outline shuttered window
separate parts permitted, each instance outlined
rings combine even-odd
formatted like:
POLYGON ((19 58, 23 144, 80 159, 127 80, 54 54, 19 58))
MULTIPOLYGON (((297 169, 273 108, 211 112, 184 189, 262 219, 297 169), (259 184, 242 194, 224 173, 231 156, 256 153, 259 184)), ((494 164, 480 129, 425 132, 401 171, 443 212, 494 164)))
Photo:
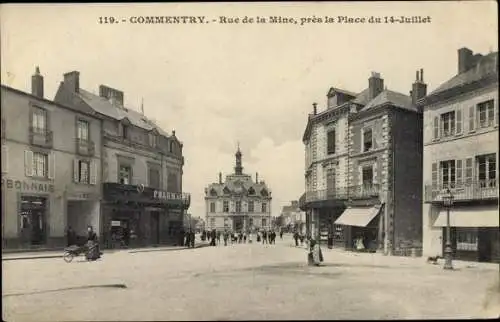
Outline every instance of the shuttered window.
POLYGON ((467 158, 465 161, 465 183, 468 184, 472 184, 473 178, 473 159, 471 158, 467 158))
POLYGON ((431 176, 433 190, 436 190, 438 187, 438 170, 437 163, 432 163, 432 178, 431 176))
POLYGON ((462 132, 462 112, 459 108, 457 111, 456 109, 456 134, 461 134, 462 132))
POLYGON ((4 144, 3 146, 2 144, 1 157, 1 161, 2 161, 1 165, 1 169, 2 173, 8 173, 9 163, 8 146, 4 144))
POLYGON ((469 108, 469 131, 474 131, 475 129, 475 108, 476 107, 472 106, 470 107, 469 108))
POLYGON ((438 139, 439 137, 439 117, 435 117, 434 120, 434 125, 433 123, 434 131, 434 139, 438 139))

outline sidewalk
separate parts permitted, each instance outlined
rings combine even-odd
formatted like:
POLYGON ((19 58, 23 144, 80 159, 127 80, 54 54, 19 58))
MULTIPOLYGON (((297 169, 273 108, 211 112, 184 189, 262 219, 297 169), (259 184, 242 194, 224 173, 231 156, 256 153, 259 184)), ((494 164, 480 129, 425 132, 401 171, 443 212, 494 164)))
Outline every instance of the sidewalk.
MULTIPOLYGON (((15 252, 17 253, 12 252, 5 254, 4 252, 2 255, 2 261, 15 260, 42 259, 59 258, 63 257, 64 249, 59 250, 49 250, 33 252, 25 251, 15 252)), ((157 247, 131 248, 125 249, 102 249, 103 254, 120 253, 136 253, 145 252, 164 251, 168 251, 185 250, 190 248, 183 246, 159 246, 157 247)), ((195 248, 199 248, 203 247, 208 246, 208 243, 203 242, 195 243, 195 248)))

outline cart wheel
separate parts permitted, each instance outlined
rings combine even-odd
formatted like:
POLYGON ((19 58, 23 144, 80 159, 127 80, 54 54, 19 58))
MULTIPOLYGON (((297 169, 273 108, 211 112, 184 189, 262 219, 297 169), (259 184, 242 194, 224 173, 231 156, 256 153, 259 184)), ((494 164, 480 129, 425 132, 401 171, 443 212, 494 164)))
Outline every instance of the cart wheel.
POLYGON ((73 260, 74 256, 71 252, 65 252, 63 256, 64 261, 68 263, 69 263, 73 260))

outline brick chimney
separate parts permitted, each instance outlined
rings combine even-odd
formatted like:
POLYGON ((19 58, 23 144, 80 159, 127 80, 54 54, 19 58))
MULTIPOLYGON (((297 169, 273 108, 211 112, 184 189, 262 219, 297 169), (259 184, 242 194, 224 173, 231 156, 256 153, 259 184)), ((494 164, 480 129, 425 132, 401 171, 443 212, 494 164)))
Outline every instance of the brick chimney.
POLYGON ((458 49, 458 72, 459 74, 464 72, 470 69, 473 65, 473 52, 469 49, 465 47, 458 49))
POLYGON ((222 174, 223 173, 219 172, 219 184, 222 184, 222 174))
POLYGON ((255 182, 258 183, 258 172, 256 172, 256 177, 255 182))
POLYGON ((42 98, 44 97, 44 79, 42 75, 40 74, 40 70, 38 66, 36 66, 35 72, 32 76, 32 94, 37 97, 42 98))
POLYGON ((317 103, 313 103, 312 106, 313 104, 313 115, 317 115, 317 103))
POLYGON ((67 88, 73 92, 79 92, 80 85, 79 84, 79 72, 77 71, 74 71, 64 74, 64 83, 67 88))
POLYGON ((427 92, 427 84, 424 83, 423 74, 423 69, 420 69, 420 71, 417 70, 416 75, 416 79, 414 83, 412 85, 412 89, 410 93, 411 95, 413 105, 414 104, 416 104, 418 100, 426 96, 427 92))
POLYGON ((373 99, 374 98, 380 94, 384 89, 384 81, 380 76, 380 74, 376 72, 372 72, 370 77, 368 81, 369 83, 369 100, 373 99))

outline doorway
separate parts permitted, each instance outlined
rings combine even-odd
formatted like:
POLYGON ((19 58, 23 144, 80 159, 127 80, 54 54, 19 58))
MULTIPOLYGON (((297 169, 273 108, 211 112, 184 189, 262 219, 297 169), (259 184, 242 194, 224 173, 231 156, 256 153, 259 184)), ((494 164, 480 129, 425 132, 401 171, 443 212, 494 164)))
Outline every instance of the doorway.
POLYGON ((241 216, 237 216, 233 218, 233 231, 237 232, 241 230, 243 230, 243 217, 241 216))
POLYGON ((153 211, 149 214, 151 214, 151 243, 154 245, 158 245, 160 240, 159 225, 159 212, 157 211, 153 211))
POLYGON ((29 196, 22 196, 21 199, 20 220, 21 230, 21 234, 23 242, 31 246, 42 245, 46 244, 46 213, 47 201, 45 197, 29 196))

